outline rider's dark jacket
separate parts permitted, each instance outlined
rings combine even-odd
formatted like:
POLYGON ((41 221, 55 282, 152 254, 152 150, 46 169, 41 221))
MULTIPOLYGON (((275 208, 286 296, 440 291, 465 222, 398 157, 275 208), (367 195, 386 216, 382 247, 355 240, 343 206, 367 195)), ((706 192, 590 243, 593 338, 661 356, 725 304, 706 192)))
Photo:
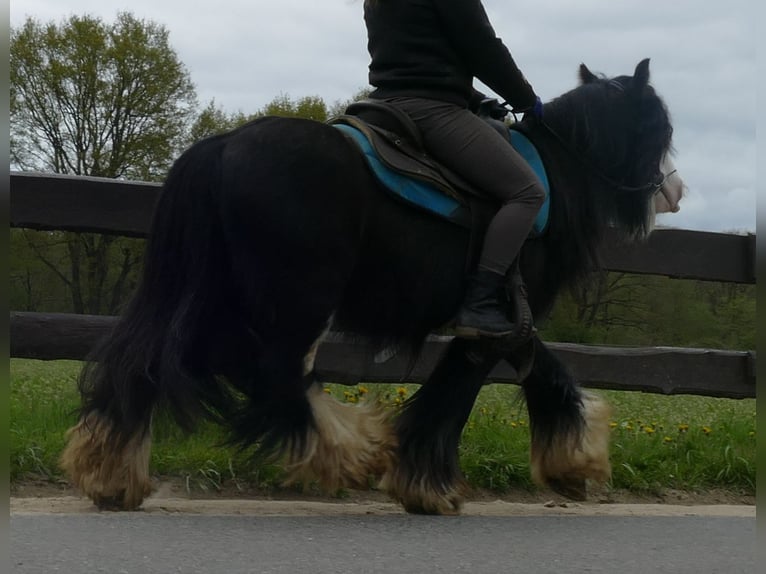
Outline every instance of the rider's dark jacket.
POLYGON ((466 107, 472 92, 472 81, 475 76, 506 101, 516 110, 523 111, 533 106, 536 96, 502 41, 497 37, 480 0, 365 0, 364 11, 368 34, 368 48, 371 58, 369 69, 369 83, 376 88, 370 96, 377 98, 404 97, 420 97, 445 101, 466 107))

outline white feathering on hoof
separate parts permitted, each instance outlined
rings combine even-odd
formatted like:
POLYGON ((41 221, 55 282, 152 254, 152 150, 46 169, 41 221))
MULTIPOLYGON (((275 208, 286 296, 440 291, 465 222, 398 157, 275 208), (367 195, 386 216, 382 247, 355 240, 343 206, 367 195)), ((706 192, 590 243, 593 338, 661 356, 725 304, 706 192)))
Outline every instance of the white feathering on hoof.
POLYGON ((389 416, 380 405, 372 404, 343 404, 333 398, 318 385, 313 385, 306 393, 312 408, 315 424, 308 432, 305 447, 301 456, 287 460, 286 464, 289 474, 286 482, 304 481, 316 479, 322 488, 332 490, 341 487, 368 487, 370 477, 384 474, 390 467, 396 447, 396 437, 389 420, 389 416))
POLYGON ((118 510, 133 510, 139 507, 143 501, 151 492, 151 483, 148 470, 151 447, 151 437, 149 432, 139 431, 128 440, 123 448, 118 449, 111 432, 111 424, 92 412, 86 419, 82 419, 67 432, 68 443, 60 459, 60 465, 75 486, 85 495, 92 499, 98 507, 118 510))
POLYGON ((538 444, 533 440, 531 448, 531 472, 533 480, 538 484, 544 486, 555 482, 564 483, 589 480, 599 483, 607 482, 611 475, 611 466, 609 458, 609 447, 610 433, 609 422, 612 410, 604 400, 592 393, 583 393, 583 416, 585 424, 582 437, 579 445, 574 437, 570 436, 555 437, 549 446, 538 444))

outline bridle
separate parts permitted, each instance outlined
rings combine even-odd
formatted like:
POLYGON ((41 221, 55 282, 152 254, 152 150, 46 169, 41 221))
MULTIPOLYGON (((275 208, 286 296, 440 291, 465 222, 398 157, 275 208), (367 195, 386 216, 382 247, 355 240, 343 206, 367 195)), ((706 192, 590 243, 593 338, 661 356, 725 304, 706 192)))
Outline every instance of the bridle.
MULTIPOLYGON (((674 201, 669 196, 665 184, 672 175, 676 173, 676 168, 667 174, 659 173, 657 179, 638 186, 628 186, 608 176, 581 153, 578 151, 543 119, 535 118, 534 120, 546 130, 559 144, 564 150, 591 173, 611 188, 624 193, 648 193, 654 197, 659 191, 663 194, 669 205, 674 205, 674 201)), ((609 86, 621 92, 625 92, 625 86, 616 79, 608 80, 609 86)), ((516 117, 516 113, 511 109, 511 113, 516 117)), ((507 106, 508 102, 504 102, 502 106, 507 106)))
POLYGON ((575 149, 561 136, 543 120, 536 121, 547 130, 568 154, 574 158, 585 167, 588 171, 610 187, 620 192, 629 193, 650 193, 652 196, 661 191, 670 205, 674 204, 665 189, 665 183, 677 170, 675 169, 666 174, 659 173, 657 179, 638 186, 628 186, 610 177, 597 167, 586 157, 575 149))

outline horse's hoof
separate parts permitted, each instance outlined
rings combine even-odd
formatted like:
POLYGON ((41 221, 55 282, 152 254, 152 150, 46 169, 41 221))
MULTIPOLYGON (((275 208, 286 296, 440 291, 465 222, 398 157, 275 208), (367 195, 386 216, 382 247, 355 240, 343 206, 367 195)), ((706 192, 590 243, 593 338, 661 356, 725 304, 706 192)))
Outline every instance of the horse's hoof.
POLYGON ((134 511, 139 509, 142 505, 145 498, 149 496, 151 492, 150 484, 146 484, 143 490, 131 492, 131 497, 125 489, 121 489, 112 494, 107 495, 103 494, 90 494, 91 498, 98 509, 102 511, 110 511, 114 512, 121 511, 134 511))
POLYGON ((102 511, 119 511, 126 510, 125 503, 124 491, 113 496, 97 496, 93 497, 93 500, 98 509, 102 511))
POLYGON ((420 500, 416 502, 410 501, 401 501, 406 512, 410 514, 427 515, 458 516, 461 512, 463 500, 461 496, 455 495, 450 496, 444 495, 435 500, 426 501, 420 500))
POLYGON ((548 486, 556 493, 574 501, 585 501, 587 497, 586 479, 548 479, 548 486))
POLYGON ((440 516, 455 516, 460 515, 462 507, 462 501, 449 501, 437 507, 435 506, 429 506, 427 507, 421 504, 403 504, 404 510, 409 514, 423 515, 440 516))
POLYGON ((403 474, 400 469, 390 469, 381 479, 378 488, 386 492, 396 501, 401 504, 407 513, 425 515, 458 515, 461 511, 467 487, 463 480, 457 480, 447 485, 443 484, 438 488, 431 487, 431 482, 424 477, 412 478, 403 474))

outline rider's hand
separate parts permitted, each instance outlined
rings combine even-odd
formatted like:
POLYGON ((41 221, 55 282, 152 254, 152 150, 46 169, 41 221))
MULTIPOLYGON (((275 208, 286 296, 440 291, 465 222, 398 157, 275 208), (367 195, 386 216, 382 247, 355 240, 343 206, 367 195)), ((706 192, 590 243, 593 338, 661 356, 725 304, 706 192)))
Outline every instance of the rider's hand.
POLYGON ((523 113, 526 118, 527 115, 531 116, 537 120, 542 120, 543 114, 543 105, 541 100, 539 96, 535 96, 535 101, 533 105, 527 108, 520 108, 522 109, 515 108, 510 111, 515 115, 519 113, 523 113))
POLYGON ((489 104, 486 109, 489 116, 493 118, 498 120, 502 120, 506 117, 509 112, 508 108, 502 104, 496 99, 492 99, 491 102, 486 102, 489 104))

